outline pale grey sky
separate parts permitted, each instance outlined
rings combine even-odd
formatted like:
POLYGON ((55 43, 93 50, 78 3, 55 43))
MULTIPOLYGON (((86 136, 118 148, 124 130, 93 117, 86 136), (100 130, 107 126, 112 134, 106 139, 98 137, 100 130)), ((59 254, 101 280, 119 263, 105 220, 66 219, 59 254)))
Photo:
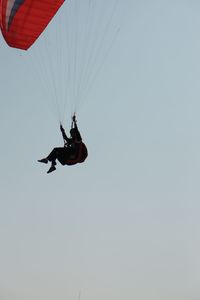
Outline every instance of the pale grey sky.
POLYGON ((34 76, 26 58, 13 49, 9 49, 1 37, 0 51, 1 69, 0 75, 1 89, 0 130, 1 140, 0 199, 0 300, 78 300, 79 291, 81 300, 199 300, 200 294, 200 243, 199 232, 200 190, 199 185, 200 171, 200 117, 200 2, 191 0, 154 0, 150 1, 120 0, 122 22, 120 31, 99 75, 78 115, 78 124, 89 150, 89 156, 85 164, 72 167, 58 167, 56 172, 46 175, 47 167, 36 162, 55 146, 63 145, 53 109, 41 90, 40 79, 34 76))

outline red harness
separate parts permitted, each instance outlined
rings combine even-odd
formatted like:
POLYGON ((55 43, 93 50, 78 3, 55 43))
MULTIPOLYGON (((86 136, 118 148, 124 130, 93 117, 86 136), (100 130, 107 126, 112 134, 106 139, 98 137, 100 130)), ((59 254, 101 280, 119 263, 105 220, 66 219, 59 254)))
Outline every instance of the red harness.
POLYGON ((75 164, 84 162, 88 155, 88 152, 86 146, 82 141, 79 146, 78 152, 77 156, 73 159, 67 159, 65 162, 66 165, 73 165, 75 164))

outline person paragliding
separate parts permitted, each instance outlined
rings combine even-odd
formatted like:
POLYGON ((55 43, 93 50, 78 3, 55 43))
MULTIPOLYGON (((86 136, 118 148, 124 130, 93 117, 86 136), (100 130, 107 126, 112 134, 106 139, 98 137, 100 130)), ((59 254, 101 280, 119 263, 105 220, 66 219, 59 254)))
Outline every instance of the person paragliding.
POLYGON ((51 162, 51 166, 47 173, 50 173, 56 170, 56 160, 57 160, 63 165, 75 165, 75 164, 84 162, 88 155, 87 146, 83 143, 82 138, 78 129, 76 118, 75 114, 72 119, 72 124, 70 132, 70 137, 68 138, 62 125, 61 123, 60 128, 63 138, 64 142, 64 146, 62 147, 58 147, 54 148, 48 156, 42 159, 38 160, 38 162, 45 163, 51 162))

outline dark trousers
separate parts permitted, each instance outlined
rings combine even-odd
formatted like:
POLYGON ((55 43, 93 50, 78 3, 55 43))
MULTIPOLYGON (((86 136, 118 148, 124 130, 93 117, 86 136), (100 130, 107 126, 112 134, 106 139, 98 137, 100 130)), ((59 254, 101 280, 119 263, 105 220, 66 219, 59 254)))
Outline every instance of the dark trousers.
POLYGON ((54 164, 56 162, 56 158, 63 166, 65 164, 67 159, 69 159, 70 155, 71 155, 71 151, 69 150, 72 150, 66 147, 57 147, 56 149, 55 147, 47 157, 48 160, 54 164))

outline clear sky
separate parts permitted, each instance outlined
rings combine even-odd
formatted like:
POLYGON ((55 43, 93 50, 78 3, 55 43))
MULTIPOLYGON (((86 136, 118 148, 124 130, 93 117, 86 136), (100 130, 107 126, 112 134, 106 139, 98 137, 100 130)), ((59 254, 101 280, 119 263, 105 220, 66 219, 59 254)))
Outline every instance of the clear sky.
MULTIPOLYGON (((46 175, 48 166, 37 163, 37 159, 42 158, 55 146, 62 146, 62 138, 59 131, 59 124, 49 99, 44 97, 39 77, 33 75, 34 59, 27 63, 28 57, 13 49, 9 49, 1 36, 0 41, 0 76, 1 94, 0 125, 1 147, 0 176, 0 300, 9 300, 108 300, 200 300, 200 238, 199 234, 200 188, 200 117, 200 3, 196 0, 120 0, 121 29, 109 54, 78 115, 78 124, 89 151, 89 157, 85 163, 72 167, 63 167, 59 165, 56 172, 46 175)), ((64 127, 71 127, 69 121, 64 127)))

